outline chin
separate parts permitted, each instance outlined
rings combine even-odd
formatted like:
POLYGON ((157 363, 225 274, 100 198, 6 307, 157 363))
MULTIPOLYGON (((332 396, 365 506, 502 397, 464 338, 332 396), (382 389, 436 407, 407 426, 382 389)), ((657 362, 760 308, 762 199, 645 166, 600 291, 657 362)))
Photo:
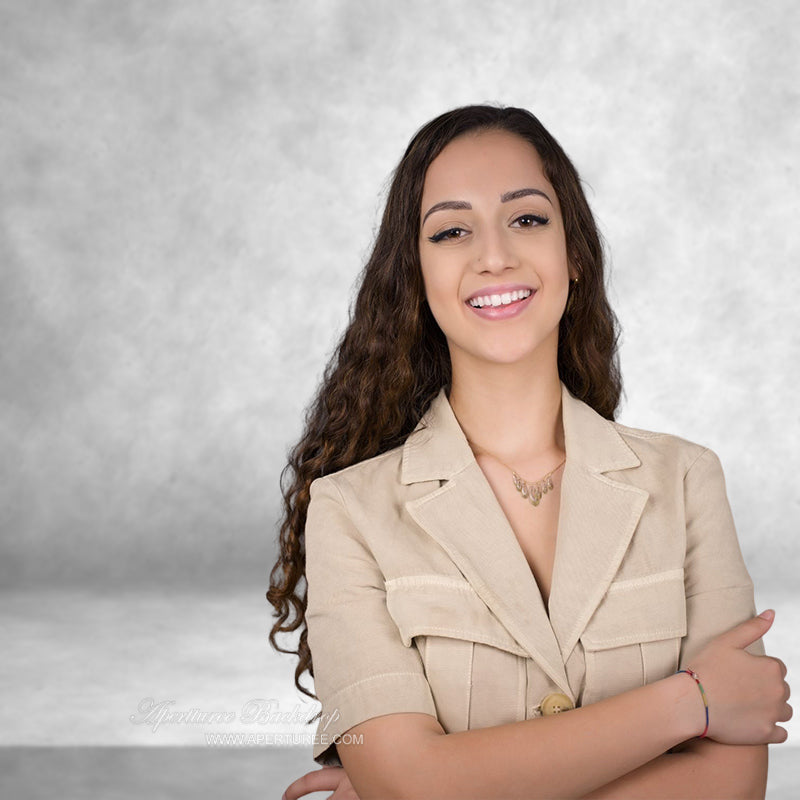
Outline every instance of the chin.
POLYGON ((521 347, 516 347, 512 348, 506 347, 501 348, 497 348, 473 354, 478 360, 488 365, 504 366, 512 366, 525 363, 537 358, 537 348, 521 347))
POLYGON ((452 341, 450 346, 451 360, 454 364, 461 360, 491 366, 512 366, 542 359, 557 359, 558 333, 557 329, 547 335, 541 336, 532 336, 530 331, 524 332, 522 336, 505 335, 494 337, 485 337, 479 341, 473 340, 466 346, 453 346, 452 341))

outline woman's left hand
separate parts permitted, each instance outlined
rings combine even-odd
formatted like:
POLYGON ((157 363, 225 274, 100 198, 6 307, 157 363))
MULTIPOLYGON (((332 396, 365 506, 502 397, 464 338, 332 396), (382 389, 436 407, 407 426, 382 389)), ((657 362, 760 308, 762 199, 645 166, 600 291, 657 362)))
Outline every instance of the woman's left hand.
POLYGON ((284 793, 282 800, 295 800, 310 793, 324 791, 334 791, 327 800, 359 800, 358 796, 352 786, 344 769, 340 767, 325 767, 307 773, 290 784, 284 793))

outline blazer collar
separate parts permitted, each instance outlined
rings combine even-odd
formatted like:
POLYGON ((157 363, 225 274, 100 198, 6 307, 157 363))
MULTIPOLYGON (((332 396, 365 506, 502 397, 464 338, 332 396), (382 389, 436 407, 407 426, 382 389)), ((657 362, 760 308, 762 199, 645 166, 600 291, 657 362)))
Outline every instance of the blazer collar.
POLYGON ((576 697, 568 682, 564 665, 612 581, 647 501, 648 493, 630 483, 617 481, 606 473, 638 467, 641 462, 610 422, 570 394, 562 383, 562 411, 567 459, 563 475, 556 554, 549 604, 546 609, 526 559, 504 513, 476 461, 443 390, 439 394, 403 447, 401 477, 403 484, 434 481, 431 492, 405 504, 410 514, 423 529, 442 546, 494 614, 561 690, 576 697))

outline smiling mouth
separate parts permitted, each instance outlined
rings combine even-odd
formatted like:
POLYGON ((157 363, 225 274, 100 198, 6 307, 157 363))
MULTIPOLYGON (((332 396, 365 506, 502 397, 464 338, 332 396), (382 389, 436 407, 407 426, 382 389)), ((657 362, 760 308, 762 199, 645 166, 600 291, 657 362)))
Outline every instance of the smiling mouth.
POLYGON ((524 299, 530 296, 532 292, 529 288, 524 290, 517 290, 500 294, 494 294, 475 297, 468 300, 468 304, 474 308, 493 307, 497 307, 506 306, 524 299))

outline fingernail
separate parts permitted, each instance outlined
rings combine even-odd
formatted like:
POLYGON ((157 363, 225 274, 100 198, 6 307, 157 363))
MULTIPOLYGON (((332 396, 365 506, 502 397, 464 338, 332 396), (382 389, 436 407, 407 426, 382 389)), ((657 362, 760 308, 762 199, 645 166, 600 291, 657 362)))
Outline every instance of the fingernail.
POLYGON ((768 621, 772 621, 774 619, 775 613, 773 609, 769 609, 764 611, 757 616, 768 621))

